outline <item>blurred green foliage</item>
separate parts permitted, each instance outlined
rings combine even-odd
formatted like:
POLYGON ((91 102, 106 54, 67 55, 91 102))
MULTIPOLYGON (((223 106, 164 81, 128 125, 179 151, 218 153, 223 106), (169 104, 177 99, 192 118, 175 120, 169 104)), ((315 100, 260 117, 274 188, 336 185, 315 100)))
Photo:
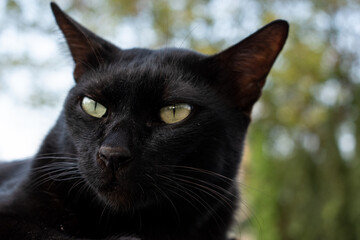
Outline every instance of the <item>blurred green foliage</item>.
MULTIPOLYGON (((279 18, 286 18, 290 23, 291 28, 288 42, 272 70, 260 101, 255 107, 247 143, 249 152, 242 167, 245 173, 243 181, 243 211, 247 212, 236 226, 239 231, 239 238, 272 240, 283 239, 335 239, 360 239, 360 69, 360 31, 358 27, 360 20, 360 3, 355 0, 316 0, 290 1, 280 0, 268 1, 202 0, 194 1, 190 0, 168 1, 127 0, 91 1, 80 0, 59 2, 67 11, 85 25, 105 36, 111 36, 117 39, 127 36, 116 35, 119 26, 127 25, 133 28, 143 47, 154 47, 174 45, 178 47, 189 47, 205 53, 213 53, 238 41, 269 21, 279 18)), ((19 17, 27 11, 20 0, 6 0, 6 13, 7 23, 12 22, 21 29, 35 28, 48 33, 52 27, 44 27, 40 20, 29 23, 19 17)), ((29 64, 32 59, 8 56, 6 63, 2 61, 0 71, 14 65, 29 64)), ((32 4, 48 10, 47 1, 33 0, 32 4)))

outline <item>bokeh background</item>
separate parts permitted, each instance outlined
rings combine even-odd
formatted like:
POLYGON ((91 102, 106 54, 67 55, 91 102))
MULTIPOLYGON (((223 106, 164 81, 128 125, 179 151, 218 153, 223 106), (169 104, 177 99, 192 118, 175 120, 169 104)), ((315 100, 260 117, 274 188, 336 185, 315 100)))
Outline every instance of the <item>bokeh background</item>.
MULTIPOLYGON (((155 48, 171 46, 195 49, 204 53, 212 54, 237 42, 270 21, 280 18, 288 20, 291 27, 288 41, 270 74, 260 102, 256 104, 253 114, 253 122, 247 138, 246 151, 239 178, 242 194, 241 206, 233 232, 240 239, 253 239, 276 240, 280 239, 331 240, 360 239, 360 4, 359 0, 272 0, 179 0, 175 1, 123 0, 96 1, 92 0, 57 0, 58 4, 76 19, 92 30, 124 48, 138 47, 155 48)), ((63 100, 73 84, 72 75, 72 61, 62 38, 55 25, 47 0, 1 0, 0 5, 0 160, 11 160, 33 155, 61 110, 63 100)))

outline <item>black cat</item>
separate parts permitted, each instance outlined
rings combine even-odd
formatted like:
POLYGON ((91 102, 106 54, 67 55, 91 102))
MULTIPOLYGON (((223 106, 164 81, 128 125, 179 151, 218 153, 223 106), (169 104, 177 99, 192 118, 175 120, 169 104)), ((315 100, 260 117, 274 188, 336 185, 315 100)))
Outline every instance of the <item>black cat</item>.
POLYGON ((239 43, 220 53, 209 56, 183 49, 169 48, 154 50, 136 48, 127 50, 120 49, 81 26, 52 3, 51 6, 57 22, 64 35, 75 63, 74 77, 77 84, 70 91, 58 120, 45 139, 39 151, 32 160, 0 164, 0 239, 74 239, 225 240, 239 201, 236 178, 252 107, 261 95, 261 90, 272 65, 285 42, 288 32, 288 24, 283 20, 274 21, 239 43))

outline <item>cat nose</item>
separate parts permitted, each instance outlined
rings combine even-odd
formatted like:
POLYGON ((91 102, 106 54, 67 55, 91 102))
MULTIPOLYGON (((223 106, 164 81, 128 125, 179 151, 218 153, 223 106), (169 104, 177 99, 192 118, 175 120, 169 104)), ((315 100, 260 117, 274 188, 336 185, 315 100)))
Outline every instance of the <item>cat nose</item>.
POLYGON ((122 147, 115 147, 103 146, 99 148, 98 156, 99 158, 106 167, 110 168, 114 171, 118 169, 122 166, 129 162, 131 159, 131 155, 130 151, 126 148, 122 147))

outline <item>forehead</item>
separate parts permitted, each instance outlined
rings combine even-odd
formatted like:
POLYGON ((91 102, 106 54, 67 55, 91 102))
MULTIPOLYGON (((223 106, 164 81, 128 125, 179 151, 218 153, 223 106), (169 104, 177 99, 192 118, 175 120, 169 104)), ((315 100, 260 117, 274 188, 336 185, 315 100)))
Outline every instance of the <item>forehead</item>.
POLYGON ((154 84, 161 82, 161 79, 164 83, 181 78, 185 79, 197 75, 195 65, 203 56, 192 51, 179 49, 162 49, 158 50, 138 49, 124 50, 109 66, 110 74, 121 77, 123 81, 134 82, 137 84, 155 83, 154 84))
POLYGON ((196 64, 203 56, 193 52, 184 50, 175 50, 167 49, 154 51, 150 50, 135 49, 125 51, 114 60, 108 64, 103 66, 99 69, 91 72, 84 76, 84 79, 80 81, 79 85, 89 94, 101 97, 120 99, 128 98, 133 95, 138 99, 146 98, 148 101, 154 98, 169 98, 184 97, 196 94, 196 79, 200 77, 196 69, 196 64))

